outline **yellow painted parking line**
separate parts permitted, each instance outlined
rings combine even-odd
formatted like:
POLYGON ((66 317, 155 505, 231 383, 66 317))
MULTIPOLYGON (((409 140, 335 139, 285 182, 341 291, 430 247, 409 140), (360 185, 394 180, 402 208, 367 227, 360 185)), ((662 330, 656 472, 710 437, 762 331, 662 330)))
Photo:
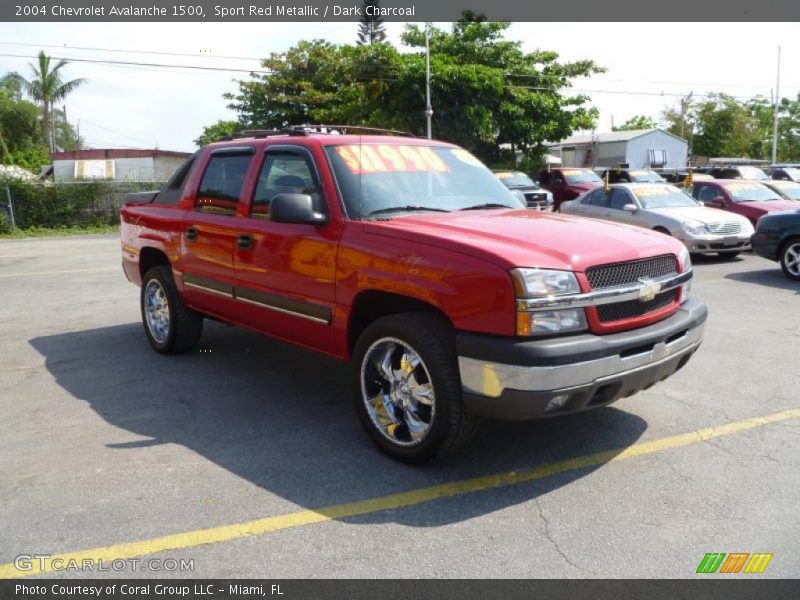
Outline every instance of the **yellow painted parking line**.
POLYGON ((489 475, 391 494, 374 498, 232 524, 86 550, 53 554, 47 567, 42 569, 36 560, 29 571, 18 571, 12 562, 0 565, 0 578, 15 578, 53 571, 52 562, 66 566, 71 560, 80 564, 83 559, 110 562, 116 559, 128 559, 168 551, 180 550, 334 520, 412 506, 435 500, 538 480, 557 474, 583 469, 654 453, 673 448, 682 447, 800 417, 800 407, 773 414, 747 419, 636 444, 626 447, 590 454, 520 471, 489 475))
POLYGON ((106 267, 104 268, 72 269, 67 270, 34 272, 20 273, 0 274, 0 278, 22 277, 31 276, 52 275, 74 273, 99 272, 117 270, 121 270, 121 267, 106 267))

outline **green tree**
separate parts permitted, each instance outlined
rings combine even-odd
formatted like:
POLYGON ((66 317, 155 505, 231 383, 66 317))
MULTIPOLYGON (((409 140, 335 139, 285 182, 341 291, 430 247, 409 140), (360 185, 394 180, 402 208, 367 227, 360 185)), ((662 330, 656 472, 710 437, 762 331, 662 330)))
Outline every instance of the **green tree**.
POLYGON ((693 104, 690 110, 695 127, 693 143, 693 151, 696 155, 712 157, 753 157, 754 152, 760 157, 763 151, 763 133, 760 129, 758 120, 753 117, 752 107, 724 93, 713 93, 701 102, 693 104))
POLYGON ((656 121, 650 117, 641 115, 630 118, 621 125, 613 128, 613 131, 629 131, 645 129, 653 129, 659 127, 656 121))
POLYGON ((374 14, 375 9, 380 8, 380 0, 364 0, 362 7, 362 15, 360 19, 358 34, 358 44, 373 44, 386 41, 386 36, 383 23, 383 18, 374 14), (368 15, 368 11, 373 11, 372 15, 368 15))
MULTIPOLYGON (((602 71, 593 61, 559 62, 557 53, 546 51, 524 52, 519 42, 504 39, 509 23, 491 23, 474 14, 468 13, 448 31, 431 29, 431 82, 435 137, 463 145, 491 164, 507 160, 519 149, 527 161, 534 161, 543 151, 545 141, 564 139, 576 129, 591 128, 597 115, 584 95, 565 95, 575 78, 602 71)), ((315 123, 357 124, 403 130, 422 135, 425 131, 425 80, 424 29, 410 24, 401 38, 412 51, 402 53, 388 43, 337 46, 321 40, 302 41, 285 53, 273 54, 261 63, 267 72, 238 83, 238 92, 226 96, 241 122, 255 127, 278 128, 292 124, 315 123)))
POLYGON ((87 80, 81 78, 63 82, 61 70, 69 63, 63 59, 58 61, 55 66, 51 66, 51 58, 40 50, 37 64, 31 64, 32 78, 27 80, 15 72, 14 77, 20 84, 25 93, 40 105, 44 138, 51 154, 57 150, 54 122, 54 106, 56 102, 62 101, 71 93, 87 80))
POLYGON ((219 120, 214 124, 204 127, 202 134, 193 141, 199 147, 201 147, 219 140, 225 137, 230 136, 239 131, 246 128, 240 122, 233 120, 219 120))

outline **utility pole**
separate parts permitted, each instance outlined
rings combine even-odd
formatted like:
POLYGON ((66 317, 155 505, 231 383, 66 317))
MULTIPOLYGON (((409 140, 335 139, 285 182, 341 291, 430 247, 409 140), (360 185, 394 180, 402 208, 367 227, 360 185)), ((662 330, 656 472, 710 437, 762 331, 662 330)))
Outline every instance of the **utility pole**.
POLYGON ((777 160, 778 123, 778 111, 780 100, 780 91, 779 93, 780 77, 781 47, 778 45, 777 73, 775 98, 774 107, 773 133, 772 146, 772 164, 776 164, 777 160))
POLYGON ((427 138, 432 140, 432 121, 431 123, 433 112, 431 102, 430 79, 430 23, 426 21, 425 32, 426 56, 426 106, 425 113, 427 128, 427 138))

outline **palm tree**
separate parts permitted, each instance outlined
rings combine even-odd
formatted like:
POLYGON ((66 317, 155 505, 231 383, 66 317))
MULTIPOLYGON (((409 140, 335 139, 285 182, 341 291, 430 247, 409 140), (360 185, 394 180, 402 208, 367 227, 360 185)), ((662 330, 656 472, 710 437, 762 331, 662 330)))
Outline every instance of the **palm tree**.
POLYGON ((16 72, 14 76, 20 83, 27 94, 35 101, 41 104, 44 136, 51 154, 56 151, 55 134, 55 129, 53 121, 53 109, 56 102, 62 101, 72 92, 87 80, 80 78, 65 82, 62 79, 60 70, 69 63, 62 59, 51 69, 51 58, 41 50, 38 55, 38 65, 30 64, 33 75, 32 79, 28 81, 16 72))

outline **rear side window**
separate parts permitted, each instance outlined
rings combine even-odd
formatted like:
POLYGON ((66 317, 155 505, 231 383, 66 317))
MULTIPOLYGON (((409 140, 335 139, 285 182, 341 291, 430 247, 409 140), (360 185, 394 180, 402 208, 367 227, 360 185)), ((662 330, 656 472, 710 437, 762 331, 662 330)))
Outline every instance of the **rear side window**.
POLYGON ((153 204, 164 205, 176 205, 180 201, 184 185, 196 161, 197 152, 189 158, 178 168, 164 187, 158 194, 154 200, 153 204))
POLYGON ((235 215, 245 178, 252 156, 248 154, 237 154, 235 155, 226 155, 212 156, 201 181, 195 208, 203 212, 230 215, 235 215))
POLYGON ((604 207, 607 205, 608 195, 603 189, 597 189, 590 193, 588 197, 584 201, 585 204, 588 204, 593 206, 604 207))

